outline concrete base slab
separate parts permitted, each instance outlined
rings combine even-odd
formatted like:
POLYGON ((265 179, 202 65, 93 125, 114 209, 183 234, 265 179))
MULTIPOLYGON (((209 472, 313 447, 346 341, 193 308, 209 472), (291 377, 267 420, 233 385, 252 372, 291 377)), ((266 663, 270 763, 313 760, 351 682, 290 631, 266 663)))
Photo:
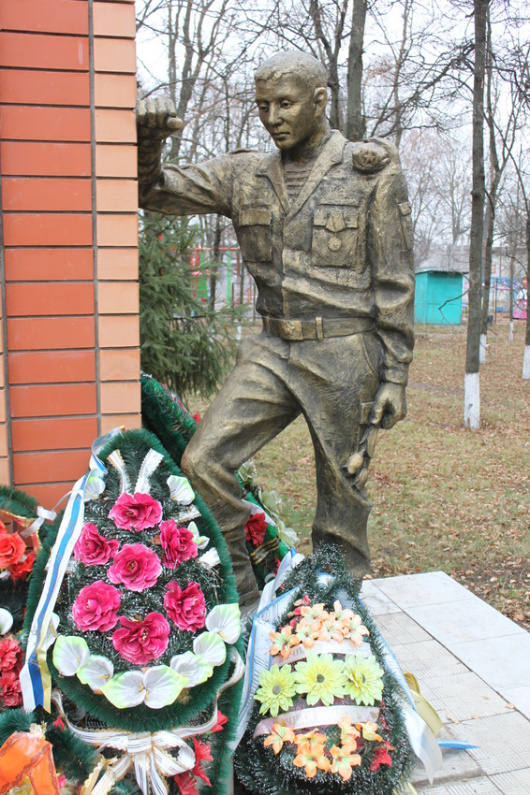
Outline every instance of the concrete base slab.
POLYGON ((530 635, 442 572, 434 572, 368 581, 363 584, 362 598, 404 670, 414 673, 423 692, 445 723, 439 735, 476 744, 479 748, 466 750, 444 750, 444 765, 430 785, 420 764, 413 771, 412 781, 418 792, 424 795, 530 795, 530 635))

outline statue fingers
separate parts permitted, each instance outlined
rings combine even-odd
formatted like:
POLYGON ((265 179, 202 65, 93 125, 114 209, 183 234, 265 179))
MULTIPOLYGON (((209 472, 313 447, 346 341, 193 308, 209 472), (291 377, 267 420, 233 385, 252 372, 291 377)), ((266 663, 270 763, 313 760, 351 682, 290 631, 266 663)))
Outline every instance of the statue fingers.
POLYGON ((183 124, 182 120, 177 117, 174 105, 172 101, 162 97, 150 97, 138 103, 136 115, 139 130, 151 136, 163 138, 182 128, 183 124))

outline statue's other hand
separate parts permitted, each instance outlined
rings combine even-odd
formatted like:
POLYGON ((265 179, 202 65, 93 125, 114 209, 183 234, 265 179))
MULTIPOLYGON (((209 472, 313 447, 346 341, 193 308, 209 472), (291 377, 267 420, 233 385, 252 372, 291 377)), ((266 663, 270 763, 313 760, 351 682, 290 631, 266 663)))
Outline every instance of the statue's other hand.
POLYGON ((380 386, 375 398, 372 414, 370 421, 373 425, 386 429, 393 427, 397 422, 405 417, 407 412, 405 386, 388 382, 384 382, 380 386))
POLYGON ((145 139, 156 139, 161 140, 171 135, 175 132, 183 128, 184 124, 182 120, 177 117, 175 108, 172 101, 161 97, 157 97, 139 101, 136 114, 138 137, 145 139))

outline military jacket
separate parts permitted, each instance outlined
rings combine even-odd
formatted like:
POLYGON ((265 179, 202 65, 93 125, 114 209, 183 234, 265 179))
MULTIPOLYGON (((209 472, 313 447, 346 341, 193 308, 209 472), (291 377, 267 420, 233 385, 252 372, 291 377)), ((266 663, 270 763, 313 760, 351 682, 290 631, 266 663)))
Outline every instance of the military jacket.
POLYGON ((299 319, 369 317, 383 347, 383 380, 406 384, 408 364, 412 359, 414 278, 410 206, 396 148, 379 139, 364 144, 348 142, 339 132, 333 132, 316 161, 297 199, 291 204, 285 189, 280 151, 265 155, 248 151, 229 154, 190 167, 165 166, 155 185, 141 186, 141 205, 147 209, 178 215, 220 213, 231 219, 245 263, 258 288, 257 309, 260 314, 271 317, 299 319))

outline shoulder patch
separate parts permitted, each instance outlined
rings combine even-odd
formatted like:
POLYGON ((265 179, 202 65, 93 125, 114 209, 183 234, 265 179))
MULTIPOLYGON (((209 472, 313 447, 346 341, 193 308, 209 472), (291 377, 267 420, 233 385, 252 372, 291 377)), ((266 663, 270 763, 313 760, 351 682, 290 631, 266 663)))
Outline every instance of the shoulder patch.
POLYGON ((381 170, 390 163, 391 159, 390 147, 388 148, 374 141, 354 143, 354 148, 352 154, 352 160, 354 168, 358 171, 364 174, 368 174, 375 173, 381 170))

